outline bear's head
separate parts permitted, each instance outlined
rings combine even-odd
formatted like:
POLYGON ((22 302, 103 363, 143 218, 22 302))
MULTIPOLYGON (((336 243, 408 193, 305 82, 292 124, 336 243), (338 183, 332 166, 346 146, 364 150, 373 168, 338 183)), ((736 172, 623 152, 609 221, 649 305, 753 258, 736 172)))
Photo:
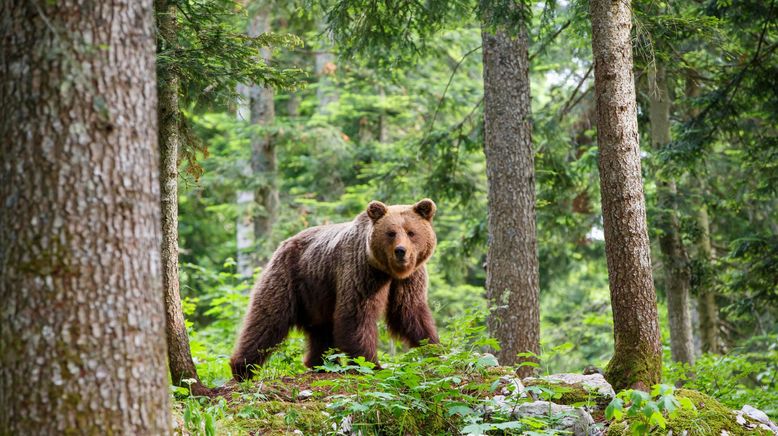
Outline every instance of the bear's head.
POLYGON ((372 232, 369 237, 368 248, 368 261, 374 267, 385 272, 394 278, 401 279, 407 278, 417 270, 432 254, 436 245, 436 236, 432 226, 432 220, 436 211, 436 204, 431 199, 424 199, 413 205, 398 205, 388 206, 378 201, 373 201, 368 205, 366 213, 372 222, 372 232))

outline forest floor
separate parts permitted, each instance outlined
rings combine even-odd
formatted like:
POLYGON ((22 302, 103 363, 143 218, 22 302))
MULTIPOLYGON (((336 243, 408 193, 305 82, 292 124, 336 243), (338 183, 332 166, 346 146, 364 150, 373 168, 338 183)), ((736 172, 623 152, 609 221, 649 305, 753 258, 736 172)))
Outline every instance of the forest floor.
POLYGON ((615 394, 601 375, 558 374, 535 378, 517 379, 513 367, 498 366, 491 355, 471 356, 468 364, 457 355, 437 356, 415 359, 373 371, 366 362, 338 367, 335 372, 302 372, 294 375, 260 374, 252 380, 240 383, 232 381, 217 389, 212 397, 183 396, 177 400, 175 410, 176 434, 191 435, 394 434, 515 434, 548 435, 562 434, 589 435, 667 434, 669 430, 690 435, 729 434, 777 434, 751 416, 733 411, 712 398, 698 392, 663 385, 662 394, 648 396, 640 410, 655 408, 661 417, 646 415, 645 419, 629 412, 629 396, 619 395, 624 401, 621 418, 612 421, 606 420, 606 409, 615 394), (672 403, 689 404, 670 414, 662 405, 672 403), (647 424, 645 433, 634 433, 643 421, 647 424))

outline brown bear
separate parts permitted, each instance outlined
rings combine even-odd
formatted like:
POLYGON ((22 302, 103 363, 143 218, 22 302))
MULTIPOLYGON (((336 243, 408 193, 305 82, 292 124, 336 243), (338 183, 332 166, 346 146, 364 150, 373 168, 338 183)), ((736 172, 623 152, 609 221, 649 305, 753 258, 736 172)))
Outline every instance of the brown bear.
POLYGON ((362 356, 377 364, 377 320, 384 313, 390 332, 403 339, 411 346, 418 346, 423 340, 438 344, 435 325, 427 301, 427 276, 425 264, 435 249, 437 239, 431 224, 437 207, 432 200, 424 199, 413 205, 398 205, 388 206, 375 200, 351 222, 314 227, 303 231, 282 243, 272 257, 252 291, 250 303, 231 361, 233 375, 238 381, 249 377, 251 365, 261 365, 294 326, 303 330, 307 337, 308 348, 304 363, 311 368, 323 364, 322 356, 329 348, 337 348, 353 357, 362 356))

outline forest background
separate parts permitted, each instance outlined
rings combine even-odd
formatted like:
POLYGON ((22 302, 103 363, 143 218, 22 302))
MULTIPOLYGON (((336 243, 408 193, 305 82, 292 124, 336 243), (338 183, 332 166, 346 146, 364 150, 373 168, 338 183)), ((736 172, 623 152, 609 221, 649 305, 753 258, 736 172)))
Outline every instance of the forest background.
MULTIPOLYGON (((485 309, 485 270, 487 239, 487 186, 483 148, 483 78, 481 27, 469 2, 450 2, 419 11, 382 9, 379 3, 354 1, 335 4, 249 3, 217 23, 235 32, 271 32, 300 36, 300 47, 264 49, 266 62, 300 80, 291 88, 257 88, 273 108, 258 111, 249 86, 224 87, 224 96, 211 96, 193 81, 181 89, 189 103, 183 112, 188 135, 179 172, 181 289, 194 356, 202 379, 217 385, 231 378, 226 363, 253 279, 280 241, 309 226, 350 220, 375 198, 393 205, 431 196, 440 206, 435 222, 440 246, 430 263, 430 305, 443 333, 474 309, 485 309)), ((776 110, 775 12, 770 2, 635 2, 633 37, 641 151, 654 277, 659 300, 664 356, 668 381, 684 373, 672 364, 666 292, 671 264, 659 244, 668 234, 680 242, 688 290, 697 370, 737 381, 727 395, 746 397, 775 390, 778 227, 776 216, 776 110), (650 105, 660 86, 669 94, 669 141, 652 147, 650 105), (661 189, 671 182, 676 188, 672 206, 661 202, 661 189), (668 229, 661 221, 670 208, 677 222, 668 229)), ((614 350, 600 206, 588 5, 574 2, 533 3, 528 27, 532 110, 532 145, 535 152, 542 361, 548 372, 577 371, 588 365, 604 367, 614 350)), ((289 346, 297 350, 276 358, 295 356, 302 348, 302 336, 294 336, 289 346)), ((397 346, 382 330, 382 351, 393 353, 397 346)), ((772 394, 761 403, 775 416, 772 394)), ((179 40, 196 45, 193 34, 181 34, 179 40)), ((185 32, 188 27, 185 14, 178 14, 185 32)))
POLYGON ((88 0, 2 3, 1 87, 0 230, 0 432, 167 433, 171 397, 177 430, 204 434, 296 431, 349 433, 348 425, 378 433, 559 433, 560 416, 514 417, 514 408, 526 405, 519 392, 573 404, 589 429, 617 434, 693 430, 700 434, 774 428, 768 419, 735 420, 730 410, 753 405, 776 418, 778 349, 778 94, 778 12, 773 1, 479 1, 421 2, 354 0, 312 2, 205 0, 114 1, 101 6, 88 0), (429 263, 429 300, 443 344, 408 349, 380 328, 380 371, 361 358, 332 355, 318 373, 306 371, 301 362, 304 338, 295 332, 248 383, 233 382, 227 362, 254 282, 281 241, 310 226, 352 220, 372 200, 408 205, 428 196, 436 201, 437 252, 429 263), (569 388, 534 385, 520 389, 516 376, 597 371, 620 392, 607 408, 587 391, 571 400, 569 388), (516 403, 497 411, 498 387, 516 403))

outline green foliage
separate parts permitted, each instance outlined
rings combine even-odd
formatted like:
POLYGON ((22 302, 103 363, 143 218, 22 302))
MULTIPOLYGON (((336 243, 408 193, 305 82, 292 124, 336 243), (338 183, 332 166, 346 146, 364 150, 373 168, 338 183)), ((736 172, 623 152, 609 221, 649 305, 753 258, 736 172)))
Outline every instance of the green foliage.
MULTIPOLYGON (((247 12, 225 0, 181 3, 179 53, 161 53, 161 67, 179 68, 185 77, 186 118, 190 133, 204 144, 181 169, 180 219, 182 282, 194 355, 204 381, 218 386, 230 378, 227 362, 252 282, 234 274, 236 220, 258 206, 237 206, 237 192, 258 190, 276 178, 282 205, 273 232, 255 243, 256 258, 266 258, 279 242, 309 226, 351 220, 372 199, 406 204, 427 196, 436 200, 438 247, 429 264, 429 299, 445 348, 428 347, 405 354, 380 325, 379 350, 386 369, 369 368, 366 362, 327 363, 329 371, 348 381, 356 371, 364 381, 333 382, 343 404, 338 410, 327 409, 318 396, 304 406, 247 385, 239 386, 238 406, 219 421, 226 428, 247 431, 255 424, 288 431, 294 427, 311 432, 322 411, 344 417, 356 406, 361 428, 443 429, 455 432, 531 432, 531 424, 486 414, 482 397, 493 381, 486 349, 499 346, 487 338, 484 316, 485 253, 488 242, 485 161, 483 157, 481 31, 485 5, 496 20, 511 19, 509 2, 404 3, 363 0, 316 4, 270 3, 273 29, 300 34, 304 48, 295 39, 245 39, 247 12), (269 67, 292 75, 291 64, 300 68, 310 86, 287 90, 291 83, 259 81, 283 88, 275 94, 275 122, 260 127, 235 118, 234 80, 220 76, 226 72, 248 83, 269 67), (258 135, 272 138, 279 166, 276 174, 250 175, 243 170, 252 159, 251 140, 258 135), (320 76, 313 58, 323 50, 338 53, 332 75, 320 76), (256 60, 259 47, 275 46, 272 65, 256 60), (321 111, 321 93, 338 96, 321 111), (458 373, 463 383, 430 382, 453 376, 458 373), (412 388, 402 378, 424 375, 412 388), (328 13, 328 23, 319 22, 320 7, 328 13), (290 412, 292 425, 274 414, 290 412), (448 394, 459 403, 447 408, 448 394), (471 383, 478 385, 473 392, 461 388, 471 383), (228 44, 244 45, 233 52, 228 44)), ((775 293, 775 162, 775 56, 774 8, 752 2, 666 3, 635 4, 636 73, 642 106, 647 92, 646 73, 656 61, 669 64, 675 142, 657 154, 648 150, 643 161, 650 226, 659 210, 654 205, 657 181, 676 179, 684 243, 692 259, 695 292, 714 291, 720 306, 725 346, 738 348, 724 357, 703 356, 694 368, 671 367, 667 382, 678 382, 690 369, 698 376, 684 382, 734 408, 748 402, 774 415, 774 340, 747 340, 774 331, 778 317, 775 293), (703 204, 709 212, 714 259, 704 258, 699 249, 701 231, 695 214, 703 204), (699 85, 698 94, 686 93, 691 78, 699 85)), ((586 365, 605 366, 613 350, 612 321, 601 223, 591 59, 587 2, 545 2, 520 11, 529 24, 541 292, 542 372, 577 372, 586 365)), ((286 376, 305 380, 308 375, 300 362, 305 340, 294 332, 256 376, 265 387, 286 376)), ((541 386, 532 388, 538 396, 559 401, 582 393, 541 386)), ((665 344, 668 338, 665 314, 660 311, 665 344)), ((648 132, 647 118, 640 117, 641 131, 648 132)))
MULTIPOLYGON (((483 328, 478 322, 479 315, 474 314, 456 323, 461 327, 443 336, 443 343, 453 345, 430 345, 412 349, 379 370, 364 359, 344 362, 345 354, 332 354, 320 369, 339 373, 344 376, 314 383, 314 385, 345 393, 334 395, 328 407, 333 428, 368 434, 481 434, 496 432, 500 434, 557 434, 552 430, 546 430, 556 417, 515 419, 494 404, 492 397, 501 384, 500 375, 513 373, 513 369, 497 367, 497 361, 492 354, 478 353, 478 349, 486 345, 494 345, 493 341, 484 339, 483 328)), ((542 399, 559 398, 566 389, 562 387, 534 387, 529 390, 542 399)), ((523 398, 517 393, 508 397, 516 403, 532 401, 531 397, 523 398)), ((506 387, 512 393, 515 385, 509 383, 506 387)))
MULTIPOLYGON (((253 431, 288 433, 298 429, 307 434, 332 434, 347 427, 365 434, 522 434, 548 435, 561 433, 550 428, 560 416, 515 419, 497 405, 494 395, 506 395, 515 404, 532 401, 532 397, 521 398, 515 391, 516 385, 509 381, 515 374, 515 368, 499 367, 494 356, 482 351, 487 347, 498 347, 495 341, 487 336, 483 325, 484 311, 478 311, 452 321, 453 327, 442 332, 442 345, 427 345, 394 355, 380 354, 383 368, 379 369, 363 358, 349 359, 342 353, 330 353, 319 373, 307 371, 301 364, 302 340, 297 334, 274 354, 252 380, 236 385, 223 393, 224 397, 212 399, 184 395, 176 402, 176 416, 186 430, 196 434, 208 434, 213 428, 219 434, 242 434, 253 431)), ((529 386, 526 391, 536 398, 549 401, 558 401, 571 393, 565 385, 529 386)), ((212 355, 198 357, 198 370, 202 370, 205 360, 218 361, 226 368, 226 361, 212 355)), ((593 399, 579 401, 580 405, 594 405, 593 399)), ((209 382, 224 383, 217 380, 205 379, 209 382)))
POLYGON ((254 83, 279 88, 292 88, 299 84, 301 71, 296 68, 280 68, 266 64, 260 54, 260 49, 274 47, 285 47, 292 48, 302 46, 303 42, 299 37, 288 34, 264 33, 255 37, 246 35, 246 12, 235 0, 172 0, 177 12, 178 24, 177 41, 158 41, 157 67, 176 75, 180 79, 185 108, 192 102, 223 105, 236 98, 236 88, 239 83, 254 83))
MULTIPOLYGON (((732 410, 724 406, 713 398, 696 391, 685 389, 678 389, 673 391, 673 396, 678 402, 672 415, 662 415, 665 420, 664 429, 658 425, 640 426, 641 434, 661 435, 672 434, 686 434, 690 436, 703 436, 726 433, 732 435, 767 435, 772 433, 760 428, 756 428, 750 420, 746 420, 746 424, 750 425, 754 428, 748 428, 738 423, 732 410)), ((649 412, 653 417, 656 413, 653 406, 645 410, 645 404, 653 404, 658 410, 661 406, 647 394, 643 393, 642 396, 650 398, 641 401, 644 407, 634 412, 635 416, 630 416, 626 413, 622 412, 621 420, 614 420, 608 428, 607 435, 612 436, 620 435, 625 436, 633 434, 632 427, 636 422, 644 423, 649 412)))
POLYGON ((733 350, 725 355, 717 355, 705 354, 699 357, 693 366, 676 363, 665 368, 665 379, 674 383, 683 383, 685 388, 692 389, 714 397, 723 404, 737 410, 744 404, 748 404, 765 412, 774 419, 778 418, 778 381, 775 376, 778 372, 778 337, 770 335, 754 338, 741 349, 733 350))
POLYGON ((430 2, 425 4, 412 2, 365 0, 343 0, 335 2, 327 12, 328 27, 332 31, 336 42, 347 57, 356 53, 369 55, 370 59, 381 65, 387 63, 391 64, 403 59, 402 54, 417 56, 426 47, 426 41, 433 35, 445 27, 462 23, 473 9, 473 2, 466 0, 460 0, 448 2, 430 2))
POLYGON ((729 272, 724 280, 729 283, 728 289, 731 293, 740 297, 732 304, 732 309, 738 314, 753 314, 754 308, 764 305, 775 306, 778 302, 778 235, 758 237, 760 236, 742 238, 733 242, 734 247, 727 260, 730 266, 729 272))
POLYGON ((181 403, 183 410, 182 415, 184 427, 189 434, 196 436, 213 436, 217 435, 216 421, 225 417, 226 400, 222 398, 212 401, 205 397, 189 397, 181 403))
POLYGON ((676 417, 680 409, 695 410, 693 402, 687 398, 674 396, 674 387, 667 385, 655 385, 650 394, 639 390, 627 390, 619 392, 607 407, 605 413, 606 419, 618 421, 629 417, 629 427, 632 435, 645 435, 650 433, 656 426, 664 431, 667 427, 667 418, 672 419, 676 417))

